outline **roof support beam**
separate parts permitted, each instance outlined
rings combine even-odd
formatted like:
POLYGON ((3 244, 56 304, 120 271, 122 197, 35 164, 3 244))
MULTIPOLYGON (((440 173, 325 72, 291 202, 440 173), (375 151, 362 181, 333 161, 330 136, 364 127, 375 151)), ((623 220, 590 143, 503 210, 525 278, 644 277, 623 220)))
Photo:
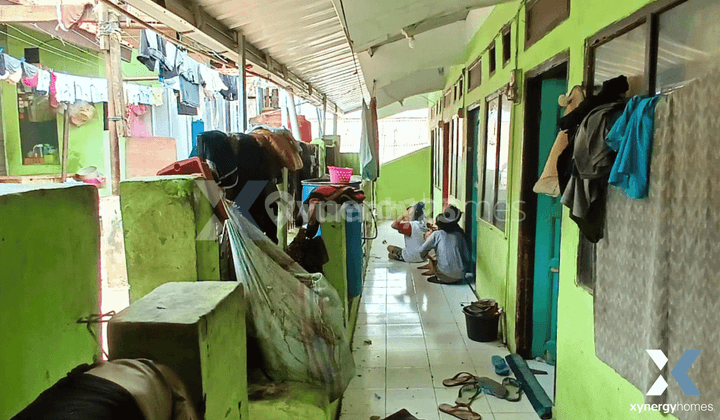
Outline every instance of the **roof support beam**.
MULTIPOLYGON (((209 49, 222 54, 237 63, 240 61, 238 45, 237 32, 229 28, 208 14, 201 6, 179 0, 165 0, 163 6, 151 0, 124 0, 124 3, 136 9, 155 20, 163 23, 177 32, 209 49)), ((319 106, 323 103, 323 94, 301 78, 288 70, 279 62, 250 43, 245 40, 245 49, 246 61, 256 67, 253 71, 257 73, 263 73, 274 82, 293 90, 294 93, 319 106)), ((101 0, 108 3, 114 0, 101 0)))
POLYGON ((36 6, 14 5, 0 5, 0 23, 25 23, 49 21, 57 21, 57 10, 56 6, 36 6))

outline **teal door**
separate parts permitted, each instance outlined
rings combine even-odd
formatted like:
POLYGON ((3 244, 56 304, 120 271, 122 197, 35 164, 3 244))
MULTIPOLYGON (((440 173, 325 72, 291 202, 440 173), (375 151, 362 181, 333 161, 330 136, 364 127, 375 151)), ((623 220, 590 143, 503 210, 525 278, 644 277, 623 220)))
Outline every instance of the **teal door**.
POLYGON ((467 201, 465 223, 466 238, 470 248, 471 266, 474 274, 476 258, 477 258, 477 234, 478 206, 479 187, 478 182, 478 137, 480 120, 479 118, 481 107, 477 107, 472 110, 468 111, 467 154, 467 173, 466 183, 467 187, 466 192, 467 201))
MULTIPOLYGON (((533 324, 532 357, 542 357, 552 363, 556 360, 557 313, 561 224, 562 208, 559 197, 555 198, 539 193, 537 199, 533 305, 533 324)), ((541 82, 541 112, 539 130, 537 177, 539 177, 543 170, 558 131, 557 123, 561 115, 561 109, 558 104, 558 97, 566 92, 566 81, 562 79, 548 79, 541 82)))

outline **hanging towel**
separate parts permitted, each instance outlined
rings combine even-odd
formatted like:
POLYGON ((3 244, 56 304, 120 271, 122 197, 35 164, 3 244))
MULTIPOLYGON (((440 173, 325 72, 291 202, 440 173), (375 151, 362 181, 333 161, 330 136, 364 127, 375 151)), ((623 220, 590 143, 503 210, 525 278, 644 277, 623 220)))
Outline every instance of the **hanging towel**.
POLYGON ((90 78, 90 84, 89 88, 91 96, 91 102, 93 103, 108 102, 108 84, 107 79, 101 78, 90 78))
POLYGON ((607 145, 613 150, 617 152, 617 158, 612 168, 609 179, 609 184, 623 188, 629 196, 638 199, 647 198, 651 155, 654 131, 655 110, 659 97, 646 98, 639 96, 634 96, 628 103, 624 112, 612 128, 606 138, 607 145))
POLYGON ((6 54, 4 54, 5 65, 7 76, 6 80, 12 84, 17 84, 22 78, 22 61, 6 54))
POLYGON ((376 131, 370 107, 363 101, 362 106, 361 118, 362 128, 359 156, 360 160, 360 171, 363 179, 373 181, 377 179, 379 175, 379 163, 377 147, 376 131))
POLYGON ((75 92, 75 77, 62 73, 55 73, 56 78, 55 85, 56 92, 55 97, 58 102, 72 103, 76 101, 75 92))

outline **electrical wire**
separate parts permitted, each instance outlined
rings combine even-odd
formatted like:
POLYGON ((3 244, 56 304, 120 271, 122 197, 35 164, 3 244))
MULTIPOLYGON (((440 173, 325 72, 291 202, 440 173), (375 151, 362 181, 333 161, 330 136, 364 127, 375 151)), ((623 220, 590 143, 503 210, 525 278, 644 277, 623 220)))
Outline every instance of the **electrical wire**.
POLYGON ((44 46, 39 45, 31 43, 24 39, 15 36, 6 32, 0 31, 2 33, 9 37, 24 43, 38 48, 49 53, 63 58, 69 61, 74 62, 83 66, 97 70, 99 64, 90 62, 89 60, 85 60, 84 58, 76 59, 68 57, 68 53, 61 50, 54 51, 44 46))
MULTIPOLYGON (((91 63, 87 58, 81 57, 72 53, 68 51, 64 51, 56 47, 50 46, 42 41, 23 31, 15 27, 10 25, 9 28, 11 28, 28 38, 35 42, 35 43, 25 40, 23 42, 34 45, 39 48, 43 48, 43 45, 48 48, 51 48, 62 53, 63 57, 69 55, 78 59, 88 61, 86 62, 91 63)), ((6 32, 7 36, 11 36, 10 34, 6 32)), ((98 58, 95 55, 94 58, 98 58)))

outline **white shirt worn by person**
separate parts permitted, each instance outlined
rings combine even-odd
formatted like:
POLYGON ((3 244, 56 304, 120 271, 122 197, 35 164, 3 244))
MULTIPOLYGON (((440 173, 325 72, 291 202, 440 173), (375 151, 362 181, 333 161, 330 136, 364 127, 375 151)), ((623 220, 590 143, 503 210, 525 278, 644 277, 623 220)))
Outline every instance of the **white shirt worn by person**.
POLYGON ((470 259, 469 251, 464 237, 461 232, 448 232, 439 230, 432 233, 419 250, 421 256, 426 256, 431 249, 435 249, 437 256, 437 270, 448 277, 455 279, 463 279, 467 263, 470 259))
POLYGON ((410 263, 416 263, 424 261, 424 258, 420 254, 420 249, 425 241, 424 235, 428 230, 426 223, 420 220, 416 220, 408 223, 411 229, 410 235, 405 235, 405 246, 402 251, 403 260, 410 263))

